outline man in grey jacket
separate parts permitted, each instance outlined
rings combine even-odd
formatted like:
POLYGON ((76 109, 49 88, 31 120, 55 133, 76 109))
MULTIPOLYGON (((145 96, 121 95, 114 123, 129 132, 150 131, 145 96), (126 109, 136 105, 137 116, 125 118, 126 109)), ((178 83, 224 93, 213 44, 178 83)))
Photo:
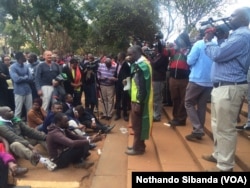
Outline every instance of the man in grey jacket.
POLYGON ((1 136, 7 140, 10 146, 10 151, 17 156, 21 158, 23 158, 27 160, 30 160, 31 164, 35 166, 40 162, 41 163, 49 169, 47 170, 53 171, 56 167, 57 166, 48 159, 40 155, 34 146, 38 144, 40 144, 47 148, 45 140, 46 140, 46 135, 27 126, 20 118, 16 117, 14 117, 13 111, 7 106, 2 106, 4 107, 0 107, 0 136, 1 136))

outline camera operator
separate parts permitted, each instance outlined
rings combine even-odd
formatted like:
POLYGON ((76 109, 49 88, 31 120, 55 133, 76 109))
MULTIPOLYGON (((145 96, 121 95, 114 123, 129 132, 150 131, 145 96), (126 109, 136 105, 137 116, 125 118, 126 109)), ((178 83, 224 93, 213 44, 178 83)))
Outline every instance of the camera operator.
POLYGON ((153 101, 153 121, 155 122, 159 122, 161 121, 161 117, 163 101, 163 90, 166 79, 166 73, 169 62, 169 56, 165 55, 163 49, 164 47, 161 40, 163 36, 161 37, 156 36, 155 38, 157 42, 154 46, 154 50, 153 57, 151 54, 150 63, 151 61, 152 71, 152 81, 154 94, 153 101))
POLYGON ((235 128, 240 108, 244 98, 246 96, 248 88, 247 79, 247 72, 249 68, 250 60, 250 38, 249 21, 250 23, 249 12, 250 8, 244 7, 235 10, 230 18, 230 25, 233 31, 226 41, 219 46, 210 42, 214 36, 216 29, 207 32, 204 39, 206 43, 206 53, 214 62, 212 66, 212 71, 211 76, 213 83, 211 110, 211 124, 213 132, 214 144, 214 152, 210 155, 203 156, 203 159, 208 161, 217 163, 216 167, 207 171, 233 171, 235 163, 235 157, 237 138, 237 132, 235 128))
POLYGON ((94 107, 96 106, 98 101, 96 89, 96 76, 99 64, 99 62, 97 59, 95 62, 95 59, 93 55, 92 54, 88 54, 88 61, 84 63, 81 67, 83 77, 82 75, 82 77, 83 89, 85 97, 85 108, 90 109, 92 113, 94 111, 94 107))
POLYGON ((164 53, 170 57, 169 68, 170 76, 169 81, 169 85, 170 93, 173 107, 172 116, 173 114, 173 119, 168 122, 172 126, 182 126, 186 125, 187 113, 184 105, 185 103, 185 97, 186 87, 188 83, 188 79, 190 71, 187 62, 187 54, 191 45, 189 38, 189 37, 186 33, 182 33, 176 38, 174 47, 164 49, 164 53))

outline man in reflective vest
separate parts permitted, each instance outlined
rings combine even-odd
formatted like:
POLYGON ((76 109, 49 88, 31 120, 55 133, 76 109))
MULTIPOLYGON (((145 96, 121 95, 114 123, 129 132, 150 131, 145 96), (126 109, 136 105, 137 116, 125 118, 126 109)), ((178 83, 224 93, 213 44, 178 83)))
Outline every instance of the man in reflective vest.
POLYGON ((127 148, 126 155, 142 155, 145 151, 146 146, 145 144, 145 140, 148 139, 151 133, 151 130, 153 118, 153 102, 152 79, 152 71, 150 63, 143 55, 142 57, 142 51, 140 46, 134 46, 128 47, 127 54, 130 58, 131 64, 131 86, 130 90, 131 98, 131 120, 132 128, 134 132, 134 137, 133 146, 127 148))

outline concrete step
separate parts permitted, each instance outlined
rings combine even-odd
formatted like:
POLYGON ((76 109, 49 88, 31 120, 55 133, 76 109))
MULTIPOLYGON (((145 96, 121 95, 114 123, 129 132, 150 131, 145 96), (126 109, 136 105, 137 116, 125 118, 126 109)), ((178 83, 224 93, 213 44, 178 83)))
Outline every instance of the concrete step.
MULTIPOLYGON (((208 111, 206 115, 206 119, 205 128, 206 134, 202 140, 198 142, 191 142, 186 140, 185 137, 186 135, 191 133, 192 130, 192 126, 188 118, 187 121, 187 125, 185 126, 178 126, 175 128, 180 137, 180 139, 182 139, 190 153, 193 157, 196 162, 200 165, 201 169, 205 169, 211 167, 211 164, 207 164, 207 162, 201 159, 201 155, 204 154, 209 154, 211 153, 213 148, 213 144, 211 126, 210 105, 208 102, 208 111)), ((250 159, 249 157, 250 153, 250 149, 249 145, 250 140, 243 134, 239 133, 238 135, 238 139, 236 155, 236 165, 234 169, 234 171, 250 171, 250 159)), ((170 119, 171 118, 172 108, 170 107, 164 107, 164 111, 167 115, 170 119)), ((242 123, 246 121, 246 118, 243 112, 242 118, 241 116, 242 123)), ((245 109, 246 105, 245 103, 242 108, 245 109)))
MULTIPOLYGON (((186 135, 191 133, 192 125, 188 119, 186 126, 178 126, 174 128, 166 124, 172 117, 172 107, 164 106, 161 122, 154 122, 152 132, 150 139, 146 141, 146 151, 144 155, 134 156, 127 156, 125 153, 127 146, 131 146, 133 141, 133 136, 129 133, 133 131, 129 127, 130 122, 126 122, 122 119, 116 121, 112 120, 104 122, 112 125, 117 124, 111 133, 107 135, 106 139, 98 144, 97 148, 93 151, 89 160, 95 161, 95 166, 89 170, 77 169, 71 166, 67 168, 53 172, 49 172, 46 168, 40 165, 36 167, 31 166, 27 160, 18 160, 21 165, 29 168, 29 172, 23 177, 17 178, 17 185, 22 186, 30 186, 33 188, 61 188, 65 187, 70 188, 97 188, 101 187, 118 188, 132 188, 132 172, 136 171, 174 172, 202 172, 206 169, 214 167, 216 164, 205 161, 200 157, 204 154, 210 154, 213 150, 213 146, 212 133, 210 123, 210 104, 208 103, 208 110, 206 116, 206 121, 205 126, 206 130, 206 134, 202 140, 198 142, 190 142, 185 139, 186 135), (98 154, 97 149, 101 149, 101 155, 98 154)), ((243 172, 250 171, 250 152, 248 133, 238 132, 238 141, 236 155, 236 163, 234 171, 239 172, 243 172)), ((242 108, 241 121, 239 124, 246 122, 247 108, 245 103, 242 108)))

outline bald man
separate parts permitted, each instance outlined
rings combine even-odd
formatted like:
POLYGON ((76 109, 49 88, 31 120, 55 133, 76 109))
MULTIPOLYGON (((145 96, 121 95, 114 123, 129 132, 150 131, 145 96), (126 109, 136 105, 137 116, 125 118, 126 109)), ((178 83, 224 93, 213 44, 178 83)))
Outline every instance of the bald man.
POLYGON ((52 95, 53 90, 54 88, 58 83, 55 79, 61 72, 61 67, 56 63, 52 61, 52 52, 47 50, 46 50, 43 55, 45 62, 43 62, 38 65, 36 69, 35 77, 35 81, 37 92, 38 95, 42 98, 43 102, 42 106, 44 110, 48 111, 50 106, 52 95))
POLYGON ((7 106, 2 106, 4 107, 0 107, 0 136, 4 138, 8 141, 10 147, 10 151, 16 156, 23 158, 30 161, 32 165, 36 166, 39 162, 46 166, 48 170, 53 171, 57 166, 48 159, 40 155, 34 146, 37 144, 40 144, 47 148, 46 141, 45 143, 46 135, 34 129, 27 126, 20 118, 16 117, 14 117, 14 114, 12 110, 7 106))
POLYGON ((249 13, 249 8, 247 7, 237 9, 231 14, 230 21, 230 26, 233 31, 225 42, 224 42, 219 46, 209 41, 214 37, 214 30, 207 32, 204 39, 206 43, 206 53, 213 61, 211 73, 211 77, 213 84, 213 89, 211 95, 211 123, 214 141, 214 150, 212 154, 202 156, 204 160, 217 163, 216 167, 208 170, 209 171, 233 171, 235 160, 235 155, 237 139, 237 133, 236 129, 238 114, 245 96, 246 96, 248 90, 247 73, 250 63, 250 44, 249 13))

